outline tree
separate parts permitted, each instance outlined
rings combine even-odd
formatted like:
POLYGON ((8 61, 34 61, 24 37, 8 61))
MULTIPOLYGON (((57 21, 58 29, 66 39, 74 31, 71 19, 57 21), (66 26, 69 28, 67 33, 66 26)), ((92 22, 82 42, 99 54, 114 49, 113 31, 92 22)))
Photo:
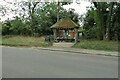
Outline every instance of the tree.
POLYGON ((98 30, 98 26, 97 28, 96 23, 94 19, 95 14, 95 10, 93 8, 89 10, 88 10, 87 14, 85 16, 83 23, 83 29, 84 33, 83 31, 83 37, 87 39, 96 38, 98 38, 99 31, 98 30))
MULTIPOLYGON (((89 9, 85 18, 84 28, 85 27, 87 27, 85 31, 87 31, 88 34, 91 35, 90 33, 92 31, 96 30, 97 33, 96 33, 99 39, 102 40, 111 40, 115 39, 115 41, 118 37, 119 33, 118 29, 119 30, 120 23, 117 21, 119 21, 118 16, 120 16, 119 13, 120 12, 119 9, 120 11, 119 5, 120 3, 114 2, 106 3, 108 2, 93 2, 95 7, 91 7, 90 11, 89 9), (93 22, 94 20, 95 24, 94 26, 93 22), (90 32, 89 31, 87 30, 90 30, 90 32)), ((93 37, 94 39, 94 36, 93 37)))

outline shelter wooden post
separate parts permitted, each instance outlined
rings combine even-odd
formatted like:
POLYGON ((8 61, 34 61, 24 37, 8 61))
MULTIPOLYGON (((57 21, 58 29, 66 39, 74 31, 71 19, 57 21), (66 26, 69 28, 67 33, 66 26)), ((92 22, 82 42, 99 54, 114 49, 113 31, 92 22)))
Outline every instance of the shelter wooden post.
POLYGON ((78 30, 79 29, 75 28, 75 43, 79 42, 78 41, 78 30))
POLYGON ((56 29, 53 29, 54 39, 55 40, 57 36, 56 35, 56 29))

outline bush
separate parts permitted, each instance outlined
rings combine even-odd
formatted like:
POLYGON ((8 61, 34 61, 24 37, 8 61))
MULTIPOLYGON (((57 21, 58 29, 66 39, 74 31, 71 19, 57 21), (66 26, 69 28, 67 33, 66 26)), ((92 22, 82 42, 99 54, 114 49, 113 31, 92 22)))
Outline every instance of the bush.
POLYGON ((84 38, 89 39, 96 39, 97 37, 96 33, 97 35, 98 33, 97 27, 93 27, 88 30, 84 31, 84 38))

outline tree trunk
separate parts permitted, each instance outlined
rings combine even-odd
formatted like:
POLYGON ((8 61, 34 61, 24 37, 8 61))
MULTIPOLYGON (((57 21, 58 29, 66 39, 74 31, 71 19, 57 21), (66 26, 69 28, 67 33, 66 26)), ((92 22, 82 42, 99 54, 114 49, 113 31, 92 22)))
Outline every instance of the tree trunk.
POLYGON ((105 33, 104 32, 104 17, 101 6, 101 3, 97 2, 93 2, 95 7, 97 8, 96 12, 97 16, 97 19, 95 19, 98 27, 99 27, 98 38, 99 40, 103 40, 104 38, 105 33))
POLYGON ((57 12, 57 23, 59 20, 59 14, 60 2, 58 0, 57 12))
POLYGON ((110 34, 110 30, 112 26, 111 24, 112 22, 111 23, 112 19, 113 8, 114 2, 111 2, 110 5, 110 10, 108 14, 107 22, 106 29, 106 40, 110 40, 111 39, 110 34))
POLYGON ((75 43, 79 42, 78 41, 78 30, 79 29, 75 28, 75 43))

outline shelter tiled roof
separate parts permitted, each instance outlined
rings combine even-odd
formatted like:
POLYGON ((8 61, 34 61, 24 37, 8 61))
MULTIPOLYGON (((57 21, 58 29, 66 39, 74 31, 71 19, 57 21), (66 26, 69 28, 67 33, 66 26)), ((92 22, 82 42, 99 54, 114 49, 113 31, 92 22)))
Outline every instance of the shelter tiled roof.
POLYGON ((54 29, 61 28, 79 28, 79 26, 70 19, 61 19, 53 25, 52 24, 51 28, 56 28, 54 29))

